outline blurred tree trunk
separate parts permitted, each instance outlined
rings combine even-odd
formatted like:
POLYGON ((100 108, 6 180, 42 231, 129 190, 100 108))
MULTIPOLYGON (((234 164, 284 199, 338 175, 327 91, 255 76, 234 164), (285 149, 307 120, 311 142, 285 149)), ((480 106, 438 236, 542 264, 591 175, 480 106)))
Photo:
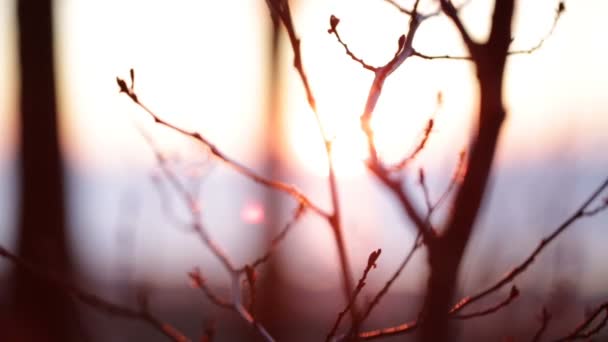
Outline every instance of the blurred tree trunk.
MULTIPOLYGON (((72 281, 72 268, 66 235, 62 160, 59 146, 54 77, 52 0, 17 0, 20 73, 20 151, 20 210, 18 218, 17 244, 18 254, 40 270, 52 273, 67 281, 72 281)), ((12 285, 9 317, 3 319, 4 325, 0 330, 0 339, 7 341, 73 341, 77 318, 75 306, 67 294, 15 268, 11 276, 12 285)))
MULTIPOLYGON (((266 159, 263 173, 272 179, 280 179, 280 148, 284 136, 283 131, 283 116, 279 107, 281 95, 278 85, 280 77, 279 40, 279 20, 271 20, 270 39, 268 55, 268 71, 266 120, 264 130, 266 159)), ((290 316, 286 314, 285 302, 281 299, 286 293, 286 285, 281 272, 280 254, 278 251, 268 262, 263 270, 260 287, 260 300, 257 306, 260 320, 275 338, 280 340, 284 337, 283 318, 290 316)), ((272 189, 265 189, 266 217, 265 223, 268 227, 266 240, 270 243, 281 227, 278 217, 282 208, 280 195, 272 189)))

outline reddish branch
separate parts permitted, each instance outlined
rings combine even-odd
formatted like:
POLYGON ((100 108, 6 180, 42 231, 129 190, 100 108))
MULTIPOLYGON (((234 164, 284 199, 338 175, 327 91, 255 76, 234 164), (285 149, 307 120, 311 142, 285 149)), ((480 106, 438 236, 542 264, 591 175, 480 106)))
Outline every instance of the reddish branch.
POLYGON ((424 148, 430 137, 430 133, 432 132, 434 125, 434 118, 430 118, 427 123, 424 129, 423 134, 421 139, 412 152, 398 163, 390 167, 390 171, 395 171, 404 169, 411 162, 416 159, 418 155, 424 148))
MULTIPOLYGON (((545 42, 553 33, 556 27, 559 20, 565 11, 565 5, 563 1, 560 1, 556 10, 554 19, 551 27, 547 33, 541 38, 539 40, 537 44, 527 49, 512 50, 508 51, 507 55, 513 55, 530 54, 538 50, 543 46, 545 42)), ((443 55, 430 55, 414 50, 413 55, 417 57, 429 60, 440 59, 463 60, 471 61, 474 59, 470 56, 454 56, 445 54, 443 55)), ((387 0, 389 2, 393 1, 387 0)))
POLYGON ((328 29, 328 33, 335 35, 338 41, 344 48, 347 55, 356 62, 360 64, 364 68, 373 72, 377 72, 378 68, 370 65, 365 62, 360 58, 359 58, 350 50, 348 46, 341 38, 337 30, 337 26, 339 23, 340 19, 335 16, 336 15, 331 15, 330 20, 330 29, 328 29))
POLYGON ((562 342, 569 341, 582 340, 587 339, 597 334, 605 327, 608 322, 608 302, 601 305, 596 309, 587 317, 571 332, 567 335, 563 337, 556 339, 555 342, 562 342), (593 323, 598 316, 604 312, 604 316, 596 326, 590 329, 591 324, 593 323))
POLYGON ((584 217, 589 217, 597 214, 602 210, 596 210, 599 208, 606 209, 606 205, 603 204, 596 208, 588 210, 591 205, 608 186, 608 177, 584 202, 576 211, 561 224, 550 234, 542 239, 537 246, 525 260, 511 270, 495 283, 487 288, 474 295, 466 297, 460 300, 450 311, 460 310, 465 307, 498 290, 507 284, 511 283, 514 279, 525 271, 528 267, 532 265, 538 255, 554 240, 576 221, 584 217))
MULTIPOLYGON (((368 258, 368 261, 362 276, 359 280, 353 294, 352 295, 345 308, 338 315, 330 331, 326 337, 326 342, 331 341, 334 337, 336 333, 340 323, 346 313, 350 311, 351 308, 354 304, 358 295, 366 284, 366 280, 368 275, 372 268, 376 268, 377 267, 376 263, 381 253, 381 249, 371 252, 368 258)), ((357 327, 359 322, 354 321, 353 326, 353 332, 356 333, 358 329, 357 327)))
POLYGON ((417 249, 422 246, 422 241, 419 234, 418 235, 406 256, 399 266, 395 272, 384 285, 380 291, 375 295, 359 319, 359 325, 362 325, 379 303, 402 272, 409 263, 417 249))
POLYGON ((513 286, 508 297, 504 300, 489 308, 469 313, 452 315, 450 318, 455 319, 462 320, 477 317, 485 316, 493 313, 498 311, 504 307, 508 305, 519 296, 519 291, 517 287, 513 286))
POLYGON ((268 261, 280 243, 282 241, 283 241, 292 228, 305 212, 305 206, 300 205, 294 212, 292 217, 284 226, 280 231, 272 240, 269 245, 264 254, 256 259, 248 265, 244 266, 237 271, 241 272, 245 272, 247 267, 249 266, 255 269, 257 267, 268 261))
POLYGON ((207 284, 206 279, 202 275, 199 268, 195 268, 194 270, 187 273, 192 282, 192 286, 201 290, 206 297, 214 304, 219 307, 227 309, 232 309, 231 303, 223 299, 214 293, 207 284))
MULTIPOLYGON (((333 211, 332 214, 324 215, 332 229, 339 257, 342 275, 343 291, 347 301, 353 290, 353 281, 351 268, 347 254, 342 225, 338 190, 336 177, 332 159, 332 143, 324 129, 318 112, 316 106, 316 101, 311 88, 305 71, 302 62, 302 56, 300 46, 300 41, 296 34, 292 19, 292 14, 290 9, 288 0, 266 0, 267 5, 271 13, 272 18, 281 22, 286 29, 294 55, 294 66, 299 75, 307 95, 308 103, 314 114, 320 132, 323 139, 328 160, 329 170, 328 183, 333 211)), ((351 318, 356 321, 357 313, 357 306, 355 302, 351 307, 351 318)), ((334 27, 338 21, 337 18, 331 21, 334 27)))
POLYGON ((605 327, 608 322, 608 302, 601 305, 595 310, 582 322, 577 326, 574 330, 564 337, 556 339, 555 342, 570 341, 576 340, 587 339, 599 333, 601 329, 605 327), (594 327, 590 329, 589 328, 595 319, 604 312, 604 316, 600 322, 594 327))
MULTIPOLYGON (((382 91, 385 80, 414 52, 412 45, 415 34, 420 24, 425 20, 438 14, 438 11, 425 15, 420 14, 417 9, 420 1, 416 0, 412 11, 403 11, 410 16, 409 29, 407 35, 402 35, 398 41, 398 48, 393 58, 382 67, 365 68, 374 72, 375 76, 369 91, 367 100, 362 114, 360 118, 361 123, 361 127, 367 138, 369 155, 368 167, 378 178, 397 198, 407 215, 412 221, 425 240, 432 238, 427 226, 421 216, 417 211, 408 195, 402 187, 400 180, 394 178, 379 160, 374 141, 374 134, 371 125, 372 116, 382 91)), ((362 60, 354 55, 347 47, 340 37, 337 28, 337 18, 331 17, 329 33, 335 34, 338 40, 345 48, 349 56, 357 61, 362 60)))
POLYGON ((422 341, 433 342, 448 341, 448 311, 456 288, 459 269, 465 249, 468 244, 486 190, 502 124, 506 116, 503 104, 502 93, 504 69, 509 45, 511 41, 511 23, 514 10, 514 0, 502 0, 495 3, 490 32, 487 42, 479 43, 473 41, 460 19, 457 10, 449 0, 441 0, 442 10, 456 27, 472 57, 476 68, 480 94, 478 125, 470 154, 467 173, 456 195, 451 215, 442 234, 429 244, 428 258, 430 270, 424 307, 426 315, 421 335, 422 341))
POLYGON ((181 134, 192 138, 206 146, 213 155, 228 165, 241 174, 255 182, 268 187, 285 193, 289 195, 318 214, 323 217, 329 217, 329 214, 309 200, 310 199, 292 185, 286 184, 278 181, 265 178, 246 166, 228 156, 210 141, 198 132, 185 129, 175 125, 163 119, 141 102, 136 94, 131 84, 130 88, 123 79, 117 77, 117 83, 120 89, 120 92, 125 94, 136 104, 149 114, 156 123, 171 129, 181 134))
POLYGON ((66 281, 56 275, 38 268, 14 254, 2 246, 0 246, 0 257, 7 259, 17 267, 42 281, 51 285, 61 291, 68 294, 84 304, 107 314, 140 321, 147 324, 164 335, 172 341, 180 342, 191 341, 186 336, 174 327, 156 317, 144 306, 138 309, 134 309, 113 303, 98 296, 85 291, 66 281))
MULTIPOLYGON (((569 227, 578 220, 586 217, 590 217, 598 214, 604 210, 608 210, 608 200, 604 199, 600 205, 594 208, 589 208, 593 203, 608 187, 608 177, 599 186, 583 203, 575 212, 562 223, 550 234, 541 240, 539 244, 523 262, 516 266, 509 272, 495 283, 486 289, 474 295, 465 297, 452 307, 447 313, 448 317, 451 318, 458 313, 471 304, 499 290, 504 286, 514 281, 516 277, 523 273, 528 267, 532 265, 538 255, 552 242, 569 227)), ((416 321, 412 321, 394 327, 379 329, 359 334, 359 338, 368 339, 395 335, 409 333, 418 327, 421 322, 416 321)), ((484 309, 476 312, 488 311, 484 309)))
MULTIPOLYGON (((425 323, 424 315, 420 314, 418 319, 405 323, 396 326, 363 332, 358 334, 358 339, 368 340, 412 333, 418 328, 425 323)), ((498 303, 486 308, 467 314, 463 314, 457 315, 458 311, 448 313, 448 319, 461 320, 466 320, 489 315, 500 310, 510 304, 514 299, 518 297, 519 293, 517 289, 512 289, 507 298, 498 303)))
MULTIPOLYGON (((431 217, 435 210, 441 206, 452 191, 457 183, 463 168, 464 168, 465 152, 460 152, 459 161, 455 169, 452 179, 438 200, 433 204, 430 198, 429 192, 425 183, 423 173, 419 180, 422 187, 427 207, 427 213, 426 220, 428 225, 431 226, 431 217)), ((424 244, 419 233, 412 246, 404 259, 395 272, 385 284, 381 290, 376 294, 359 320, 361 324, 367 319, 373 310, 388 291, 394 282, 400 275, 411 259, 418 248, 419 248, 424 244)), ((504 306, 508 305, 513 298, 510 297, 505 301, 509 301, 504 306)))
MULTIPOLYGON (((237 269, 229 257, 210 235, 204 226, 200 216, 198 203, 194 197, 179 180, 166 163, 166 160, 150 136, 141 128, 140 132, 145 139, 155 155, 161 170, 170 184, 183 200, 191 212, 193 221, 191 226, 201 241, 221 263, 225 271, 229 273, 232 279, 232 295, 231 302, 226 301, 214 294, 210 288, 208 288, 203 278, 198 270, 189 273, 190 278, 195 286, 201 289, 204 294, 215 304, 223 308, 230 309, 239 314, 241 318, 254 327, 259 334, 267 341, 274 341, 274 339, 260 323, 256 321, 251 313, 246 309, 242 303, 240 278, 243 273, 247 273, 247 267, 245 267, 245 271, 237 269)), ((133 86, 128 88, 134 97, 135 102, 137 98, 134 94, 133 86)), ((255 289, 251 286, 252 296, 255 289)), ((133 83, 133 71, 131 71, 131 77, 133 83)), ((303 201, 299 205, 304 206, 303 201)))
POLYGON ((543 308, 542 312, 541 313, 540 320, 541 324, 539 328, 536 332, 532 339, 532 342, 540 342, 541 339, 543 335, 546 330, 551 319, 552 318, 550 313, 548 312, 546 308, 543 308))

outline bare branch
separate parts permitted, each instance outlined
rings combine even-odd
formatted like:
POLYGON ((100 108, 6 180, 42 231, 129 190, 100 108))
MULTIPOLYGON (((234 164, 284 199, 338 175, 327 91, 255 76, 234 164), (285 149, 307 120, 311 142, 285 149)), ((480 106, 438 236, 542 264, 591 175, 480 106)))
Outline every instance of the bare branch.
POLYGON ((163 119, 154 112, 139 100, 133 88, 127 86, 124 80, 117 78, 117 82, 121 93, 125 93, 131 100, 151 116, 152 119, 157 123, 181 134, 192 138, 206 146, 213 155, 228 165, 241 174, 255 182, 282 192, 291 196, 299 202, 305 205, 313 211, 323 217, 329 217, 329 214, 314 204, 301 192, 294 186, 277 181, 265 178, 246 166, 231 158, 198 132, 185 129, 177 126, 163 119))
POLYGON ((428 60, 442 59, 455 60, 459 60, 472 61, 472 57, 468 56, 462 56, 442 55, 428 55, 420 52, 414 49, 413 56, 428 60))
MULTIPOLYGON (((305 89, 309 105, 313 112, 320 132, 323 139, 328 160, 328 183, 333 211, 332 213, 324 216, 330 225, 332 229, 338 253, 342 274, 342 279, 344 296, 348 300, 350 294, 353 290, 353 282, 352 273, 345 245, 341 220, 341 215, 337 182, 332 157, 332 143, 323 126, 316 108, 316 102, 302 64, 302 59, 300 45, 300 41, 296 34, 293 22, 288 0, 265 0, 268 6, 272 16, 280 19, 287 31, 294 55, 294 65, 299 75, 305 89)), ((357 315, 357 308, 354 304, 351 308, 351 315, 354 320, 357 315)), ((335 27, 340 20, 334 17, 330 21, 330 25, 335 27)))
POLYGON ((308 103, 314 114, 320 132, 326 144, 329 140, 328 135, 324 129, 317 111, 316 101, 311 89, 307 75, 303 68, 301 51, 300 46, 300 41, 296 34, 293 22, 288 0, 266 0, 266 3, 270 11, 273 18, 278 18, 285 28, 287 32, 292 49, 294 53, 294 66, 299 75, 305 90, 307 97, 308 103))
POLYGON ((509 52, 510 55, 526 54, 530 54, 540 49, 548 38, 552 35, 556 27, 558 22, 562 15, 565 11, 565 6, 564 1, 560 1, 557 8, 555 12, 555 16, 551 27, 547 34, 540 39, 537 44, 530 48, 521 50, 514 50, 509 52))
POLYGON ((376 72, 378 68, 370 65, 365 62, 360 58, 359 58, 351 51, 346 43, 342 39, 337 29, 337 25, 339 24, 340 19, 333 15, 331 15, 330 20, 330 28, 327 33, 335 35, 339 43, 343 46, 345 50, 347 55, 356 62, 358 63, 364 68, 373 72, 376 72))
MULTIPOLYGON (((380 338, 397 335, 407 334, 412 332, 425 322, 423 314, 420 314, 418 319, 392 327, 373 330, 361 333, 357 336, 361 339, 366 340, 380 338)), ((519 296, 519 290, 514 286, 511 290, 507 298, 502 301, 487 308, 467 314, 460 314, 456 311, 448 313, 448 318, 454 320, 466 320, 489 315, 494 313, 502 309, 510 304, 515 299, 519 296)))
POLYGON ((376 294, 369 304, 359 320, 359 325, 362 325, 365 320, 369 317, 374 308, 378 305, 381 300, 386 294, 390 288, 408 264, 419 247, 420 248, 422 245, 422 240, 420 234, 418 234, 408 253, 395 272, 384 285, 380 291, 376 294))
MULTIPOLYGON (((541 240, 539 244, 525 260, 510 271, 495 283, 486 289, 472 296, 466 297, 460 300, 450 311, 459 311, 463 308, 496 291, 512 281, 529 267, 533 263, 535 259, 547 246, 576 221, 584 217, 589 217, 587 209, 595 200, 608 186, 608 178, 607 178, 575 212, 561 224, 550 234, 541 240)), ((595 211, 594 215, 600 212, 595 211)), ((607 207, 603 206, 604 210, 607 207)))
POLYGON ((188 273, 188 275, 192 283, 192 286, 201 290, 206 297, 214 304, 220 307, 227 309, 234 309, 232 304, 216 295, 208 286, 206 280, 202 275, 199 268, 195 268, 194 270, 188 273))
MULTIPOLYGON (((362 276, 359 280, 357 285, 345 309, 340 312, 337 317, 330 331, 327 336, 325 341, 328 342, 332 340, 336 333, 340 323, 345 314, 349 311, 356 301, 356 299, 360 292, 366 284, 365 282, 367 278, 368 274, 372 268, 376 268, 376 263, 381 253, 381 249, 377 249, 379 250, 374 251, 369 255, 368 262, 365 268, 362 276)), ((357 328, 359 322, 355 321, 353 323, 353 329, 356 334, 357 328)))
POLYGON ((451 0, 440 0, 441 8, 446 15, 453 23, 456 27, 469 50, 475 49, 476 43, 471 39, 470 35, 464 26, 458 15, 458 9, 453 5, 451 0))
POLYGON ((398 163, 391 167, 390 168, 391 171, 395 171, 404 169, 409 163, 413 161, 424 148, 429 139, 429 138, 434 126, 434 119, 432 116, 428 121, 424 129, 421 139, 412 152, 398 163))
POLYGON ((489 308, 465 314, 453 314, 450 318, 454 319, 463 320, 478 317, 485 316, 496 312, 510 304, 511 302, 519 296, 519 291, 517 287, 513 286, 508 297, 503 301, 489 308))
MULTIPOLYGON (((305 207, 301 205, 294 210, 292 218, 287 222, 281 230, 271 241, 265 253, 252 262, 250 263, 251 267, 255 268, 259 266, 268 261, 278 246, 284 239, 290 231, 291 229, 303 215, 305 211, 305 207)), ((245 272, 247 266, 237 269, 238 272, 245 272)))
POLYGON ((582 322, 570 333, 566 336, 555 340, 555 342, 570 341, 583 339, 587 339, 599 333, 601 329, 605 327, 608 322, 608 302, 601 305, 595 310, 582 322), (587 331, 586 331, 593 322, 602 312, 605 314, 603 319, 593 328, 587 331))
MULTIPOLYGON (((608 177, 584 202, 576 211, 573 215, 568 218, 552 233, 543 239, 531 254, 520 264, 493 285, 486 289, 474 295, 465 297, 452 307, 447 314, 449 319, 460 318, 471 318, 481 316, 481 313, 490 314, 507 305, 518 295, 514 292, 517 288, 512 288, 509 297, 505 300, 487 309, 480 310, 470 314, 456 315, 462 310, 469 305, 492 293, 497 291, 505 285, 511 282, 528 268, 547 245, 560 235, 564 230, 578 220, 584 217, 589 217, 587 208, 595 201, 608 186, 608 177)), ((397 326, 360 333, 358 338, 365 339, 371 339, 388 336, 410 333, 418 327, 420 322, 415 320, 397 326)), ((595 215, 601 211, 593 211, 595 215)), ((600 206, 606 208, 605 203, 600 206)))
POLYGON ((400 5, 394 0, 385 0, 385 1, 394 7, 403 14, 410 15, 410 16, 414 14, 412 11, 405 8, 400 5))
POLYGON ((419 320, 415 320, 410 322, 404 323, 393 327, 378 329, 360 333, 358 337, 363 340, 369 340, 386 337, 398 335, 408 334, 415 331, 419 326, 419 320))
POLYGON ((540 342, 543 335, 546 330, 551 319, 552 318, 550 313, 548 312, 546 308, 543 308, 540 318, 541 324, 539 328, 536 332, 532 339, 532 342, 540 342))
MULTIPOLYGON (((193 196, 181 183, 173 172, 167 167, 164 157, 160 152, 149 135, 141 129, 140 131, 154 152, 163 173, 191 211, 193 220, 192 224, 192 228, 203 243, 213 254, 220 262, 224 268, 232 276, 232 302, 228 303, 216 295, 207 287, 205 282, 198 269, 188 273, 195 286, 201 289, 206 296, 215 304, 221 307, 235 311, 242 318, 248 323, 255 328, 258 333, 267 341, 271 342, 275 340, 260 323, 255 320, 250 312, 243 306, 241 296, 241 286, 239 281, 241 273, 236 268, 228 256, 219 245, 211 237, 205 228, 200 217, 198 205, 196 200, 193 196)), ((299 205, 303 205, 301 201, 299 205)))
MULTIPOLYGON (((556 27, 558 22, 562 15, 565 11, 565 5, 563 1, 560 1, 556 10, 554 19, 551 27, 547 33, 542 37, 540 39, 537 44, 527 49, 513 50, 508 51, 507 55, 514 56, 512 55, 530 54, 537 51, 544 45, 545 41, 549 39, 552 35, 556 27)), ((458 60, 471 61, 474 59, 470 56, 466 56, 440 55, 430 55, 414 50, 413 55, 420 58, 428 60, 442 59, 449 60, 458 60)))
POLYGON ((0 245, 0 257, 4 258, 12 263, 17 267, 35 277, 54 286, 59 290, 68 294, 84 304, 107 314, 140 321, 149 325, 164 335, 171 340, 177 342, 184 342, 191 340, 170 324, 162 321, 151 313, 144 307, 137 310, 116 304, 102 298, 94 294, 87 292, 64 280, 56 275, 44 270, 38 268, 8 250, 0 245))

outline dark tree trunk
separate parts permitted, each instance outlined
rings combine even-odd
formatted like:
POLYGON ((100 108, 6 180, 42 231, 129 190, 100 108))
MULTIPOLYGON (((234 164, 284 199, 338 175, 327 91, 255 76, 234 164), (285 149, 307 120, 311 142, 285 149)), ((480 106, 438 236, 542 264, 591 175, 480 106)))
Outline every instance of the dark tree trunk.
MULTIPOLYGON (((52 0, 17 0, 18 17, 20 76, 20 177, 20 210, 18 218, 17 244, 18 254, 39 270, 52 273, 67 281, 72 281, 70 255, 66 236, 62 161, 59 146, 54 77, 52 0)), ((68 341, 73 340, 76 319, 75 308, 67 294, 16 268, 11 277, 12 281, 10 311, 2 321, 5 326, 0 329, 0 339, 15 341, 68 341)))
MULTIPOLYGON (((264 172, 270 179, 279 179, 281 169, 279 162, 281 142, 284 136, 283 131, 283 116, 279 108, 281 93, 278 88, 280 76, 279 39, 279 20, 272 20, 269 34, 270 42, 268 49, 268 100, 265 119, 266 120, 264 130, 266 159, 264 172)), ((280 339, 285 336, 284 317, 288 317, 285 305, 281 298, 286 295, 286 283, 282 274, 280 259, 280 253, 276 253, 267 263, 262 275, 260 285, 260 301, 258 307, 259 318, 274 337, 280 339)), ((267 235, 266 240, 270 243, 281 227, 278 217, 281 210, 281 197, 272 189, 266 189, 265 194, 267 235)))

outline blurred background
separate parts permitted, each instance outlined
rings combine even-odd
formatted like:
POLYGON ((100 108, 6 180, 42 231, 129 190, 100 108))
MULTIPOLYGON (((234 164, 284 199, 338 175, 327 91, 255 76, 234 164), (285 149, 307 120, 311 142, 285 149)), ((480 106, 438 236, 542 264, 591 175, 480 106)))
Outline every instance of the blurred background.
MULTIPOLYGON (((257 258, 297 205, 292 199, 255 184, 211 157, 202 145, 153 123, 149 116, 118 91, 115 76, 128 79, 129 68, 135 68, 135 88, 140 99, 165 120, 200 132, 228 155, 267 176, 294 184, 323 208, 330 208, 325 150, 300 81, 292 65, 293 54, 282 28, 275 30, 264 1, 116 1, 54 0, 53 29, 59 144, 63 159, 66 212, 66 240, 76 283, 113 301, 134 305, 138 293, 147 292, 153 312, 195 337, 210 320, 216 322, 218 340, 254 340, 255 334, 232 313, 213 306, 191 285, 186 273, 198 266, 211 286, 221 294, 228 295, 229 276, 213 256, 188 229, 189 211, 161 174, 153 152, 139 130, 149 133, 183 184, 198 198, 205 227, 239 266, 257 258)), ((501 141, 492 184, 461 274, 461 294, 467 294, 489 284, 522 260, 537 243, 575 210, 608 173, 608 120, 608 68, 605 63, 606 2, 599 0, 567 1, 566 10, 551 36, 536 53, 510 57, 506 81, 508 117, 501 141)), ((414 231, 388 193, 365 171, 366 145, 358 123, 374 75, 351 60, 328 31, 330 14, 340 18, 340 34, 352 50, 371 65, 382 65, 394 55, 398 37, 407 31, 408 19, 382 0, 291 1, 296 29, 302 41, 303 60, 324 126, 335 139, 335 160, 349 256, 357 279, 373 249, 383 248, 377 269, 371 273, 361 298, 372 297, 402 261, 414 239, 414 231)), ((448 184, 462 149, 466 149, 474 122, 476 91, 471 64, 459 61, 427 61, 411 58, 387 81, 373 121, 381 156, 387 161, 397 161, 414 146, 436 106, 437 92, 444 96, 428 146, 408 170, 407 187, 423 209, 422 193, 417 183, 417 168, 424 167, 432 198, 438 198, 448 184)), ((584 316, 584 311, 608 297, 608 270, 605 266, 608 216, 600 215, 579 222, 537 260, 532 268, 516 281, 523 294, 513 305, 495 315, 457 324, 463 340, 531 336, 538 325, 537 315, 545 305, 556 317, 549 334, 561 334, 584 316)), ((322 338, 342 307, 339 265, 330 227, 312 213, 306 213, 282 243, 271 263, 261 270, 262 299, 257 308, 279 340, 316 340, 322 338)), ((17 0, 0 0, 0 245, 16 251, 20 245, 20 163, 19 48, 17 0)), ((419 252, 365 327, 372 328, 394 325, 416 317, 427 273, 424 252, 419 252)), ((101 314, 89 308, 77 306, 88 341, 164 340, 159 334, 143 324, 101 314)), ((557 6, 556 0, 518 1, 513 49, 534 47, 551 29, 557 6)), ((413 43, 417 50, 429 54, 465 54, 457 33, 443 16, 424 22, 413 43)), ((493 1, 473 0, 460 14, 476 38, 483 39, 487 33, 493 1)), ((9 280, 12 269, 7 262, 0 261, 1 278, 9 280)), ((8 308, 13 294, 5 285, 1 304, 8 308)), ((424 10, 432 10, 438 4, 423 1, 424 10)), ((41 168, 38 175, 44 182, 47 172, 41 168)), ((445 209, 434 220, 440 225, 445 209)))

